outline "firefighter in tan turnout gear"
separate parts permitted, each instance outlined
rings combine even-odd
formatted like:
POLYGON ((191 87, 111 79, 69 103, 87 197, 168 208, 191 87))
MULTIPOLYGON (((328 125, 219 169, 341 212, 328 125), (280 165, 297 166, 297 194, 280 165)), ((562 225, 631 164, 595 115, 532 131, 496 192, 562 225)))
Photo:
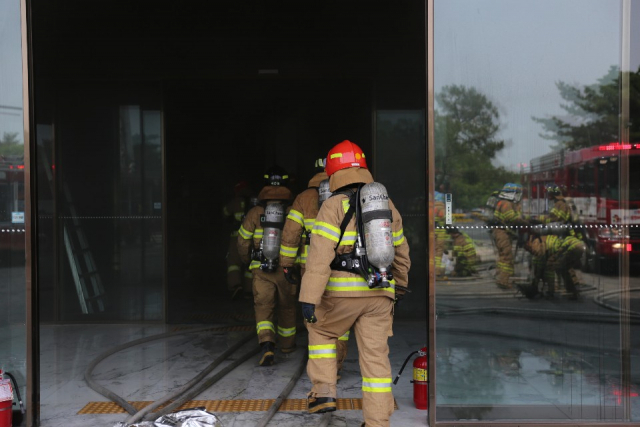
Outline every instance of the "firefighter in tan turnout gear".
MULTIPOLYGON (((300 277, 304 276, 312 230, 321 204, 331 195, 328 177, 325 171, 325 158, 319 158, 314 163, 315 174, 308 183, 308 188, 297 196, 294 201, 284 226, 280 254, 280 262, 287 280, 293 284, 300 284, 296 273, 296 266, 300 267, 300 277)), ((339 340, 337 344, 337 371, 341 371, 348 352, 348 341, 350 333, 348 330, 339 340)))
POLYGON ((514 256, 512 248, 513 240, 517 237, 513 227, 515 226, 528 225, 528 221, 523 218, 522 213, 518 210, 516 205, 519 203, 522 196, 522 186, 519 184, 507 183, 498 194, 497 202, 493 215, 493 219, 490 225, 497 227, 492 230, 492 239, 498 251, 496 285, 502 289, 512 289, 510 277, 514 275, 514 256))
POLYGON ((230 223, 232 228, 227 255, 227 286, 233 300, 243 296, 250 298, 252 290, 252 275, 248 268, 248 264, 243 264, 237 248, 237 244, 238 230, 241 224, 245 214, 248 211, 250 191, 247 181, 240 181, 234 187, 234 198, 225 205, 223 209, 223 214, 226 220, 230 223))
POLYGON ((359 352, 359 359, 362 376, 363 412, 366 427, 389 426, 394 406, 388 340, 392 333, 394 303, 406 293, 410 265, 409 246, 403 234, 402 219, 382 185, 374 183, 361 148, 349 141, 343 141, 331 149, 327 157, 326 169, 333 195, 322 205, 313 228, 310 249, 300 295, 302 310, 309 334, 309 357, 307 372, 313 385, 307 399, 309 412, 314 413, 336 411, 336 368, 337 340, 353 325, 359 352))
POLYGON ((250 263, 249 267, 253 274, 253 290, 258 339, 262 348, 259 365, 268 366, 274 364, 276 337, 282 352, 287 353, 295 350, 296 318, 296 301, 297 289, 295 285, 288 282, 283 275, 282 266, 278 265, 281 237, 288 205, 293 194, 287 187, 288 175, 282 168, 273 167, 265 175, 266 184, 258 194, 259 204, 251 209, 246 215, 238 232, 238 250, 243 262, 250 263))

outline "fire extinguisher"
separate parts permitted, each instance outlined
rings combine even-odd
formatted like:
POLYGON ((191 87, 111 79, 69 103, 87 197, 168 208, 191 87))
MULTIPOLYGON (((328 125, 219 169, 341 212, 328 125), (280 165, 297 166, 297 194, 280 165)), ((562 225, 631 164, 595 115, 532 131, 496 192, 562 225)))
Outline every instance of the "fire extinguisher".
POLYGON ((14 425, 21 425, 23 416, 25 413, 25 409, 22 401, 17 383, 14 376, 8 372, 3 372, 0 368, 0 427, 10 427, 14 425), (16 411, 16 418, 13 417, 13 393, 14 389, 20 408, 20 412, 16 411), (10 378, 5 379, 4 376, 5 375, 10 378))
POLYGON ((427 348, 423 347, 422 349, 411 352, 404 362, 398 374, 392 383, 396 385, 398 380, 410 358, 415 354, 419 356, 413 361, 413 378, 412 382, 414 386, 414 391, 413 395, 416 408, 422 410, 428 410, 428 376, 427 353, 427 348))

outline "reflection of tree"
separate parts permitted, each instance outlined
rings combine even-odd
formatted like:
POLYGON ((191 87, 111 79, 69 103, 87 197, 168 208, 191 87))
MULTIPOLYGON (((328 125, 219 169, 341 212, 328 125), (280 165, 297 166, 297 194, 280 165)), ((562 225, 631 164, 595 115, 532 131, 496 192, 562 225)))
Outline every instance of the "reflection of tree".
POLYGON ((498 109, 486 96, 475 89, 454 85, 444 87, 436 96, 438 108, 435 114, 436 160, 437 187, 444 183, 443 188, 436 189, 453 192, 455 208, 468 209, 483 206, 492 190, 499 188, 505 183, 517 179, 517 174, 509 172, 501 167, 495 167, 492 162, 498 152, 505 147, 505 143, 496 136, 500 129, 498 109))
MULTIPOLYGON (((541 124, 545 131, 539 135, 545 139, 557 141, 556 149, 579 149, 618 140, 619 130, 620 95, 620 72, 616 66, 611 66, 607 74, 599 79, 596 84, 582 87, 577 85, 571 85, 561 81, 556 84, 564 103, 559 106, 568 114, 561 116, 553 116, 545 118, 533 117, 534 121, 541 124)), ((630 110, 631 122, 630 137, 631 141, 637 141, 640 137, 640 120, 632 120, 640 115, 640 68, 634 73, 630 73, 630 110)))
POLYGON ((19 133, 15 132, 10 133, 4 132, 2 138, 0 138, 0 156, 24 156, 24 147, 23 143, 19 139, 19 133))

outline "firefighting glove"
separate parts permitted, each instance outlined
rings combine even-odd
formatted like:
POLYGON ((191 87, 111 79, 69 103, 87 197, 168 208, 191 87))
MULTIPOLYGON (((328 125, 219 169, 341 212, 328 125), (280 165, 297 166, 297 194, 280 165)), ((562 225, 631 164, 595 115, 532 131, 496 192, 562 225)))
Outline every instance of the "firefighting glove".
POLYGON ((317 322, 317 319, 315 315, 315 305, 313 304, 306 303, 302 302, 301 304, 302 308, 302 314, 304 319, 309 323, 313 323, 317 322))
POLYGON ((293 285, 299 284, 299 279, 294 267, 284 267, 283 270, 285 279, 291 284, 295 284, 293 285))

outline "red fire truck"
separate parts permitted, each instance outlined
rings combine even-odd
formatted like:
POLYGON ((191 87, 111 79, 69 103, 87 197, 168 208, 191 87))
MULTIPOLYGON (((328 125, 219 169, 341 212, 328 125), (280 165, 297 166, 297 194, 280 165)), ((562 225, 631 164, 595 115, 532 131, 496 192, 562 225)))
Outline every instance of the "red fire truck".
POLYGON ((528 171, 523 170, 523 211, 534 216, 549 212, 552 207, 545 191, 546 185, 554 184, 563 186, 568 203, 574 207, 574 222, 581 226, 587 243, 587 249, 583 261, 583 267, 589 271, 598 271, 603 261, 614 261, 622 251, 627 251, 634 260, 640 253, 640 143, 623 144, 614 142, 573 151, 565 150, 551 153, 531 160, 528 171), (629 156, 629 200, 628 209, 620 209, 620 157, 624 154, 629 156), (621 242, 625 235, 630 238, 626 245, 621 242), (630 224, 622 228, 621 224, 630 224))

